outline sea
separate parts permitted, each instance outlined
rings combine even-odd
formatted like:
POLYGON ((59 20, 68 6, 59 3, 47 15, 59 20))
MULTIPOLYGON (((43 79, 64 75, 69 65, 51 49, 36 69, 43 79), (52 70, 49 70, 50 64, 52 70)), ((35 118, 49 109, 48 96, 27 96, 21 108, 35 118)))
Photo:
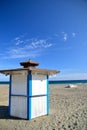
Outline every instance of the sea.
POLYGON ((59 80, 51 81, 50 79, 49 84, 87 84, 87 80, 63 80, 59 81, 61 80, 57 81, 59 80))
POLYGON ((0 84, 3 84, 1 85, 5 84, 9 85, 11 83, 8 81, 0 81, 0 84))
MULTIPOLYGON (((49 83, 50 84, 87 84, 87 80, 52 80, 54 81, 50 80, 49 83)), ((0 81, 0 84, 10 84, 10 82, 8 81, 0 81)))

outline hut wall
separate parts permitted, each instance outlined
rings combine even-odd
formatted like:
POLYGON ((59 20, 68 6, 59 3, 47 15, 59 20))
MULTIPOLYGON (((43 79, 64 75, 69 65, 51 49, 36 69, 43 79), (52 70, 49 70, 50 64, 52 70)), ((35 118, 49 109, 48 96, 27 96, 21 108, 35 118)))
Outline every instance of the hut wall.
POLYGON ((40 116, 48 114, 47 113, 47 96, 43 96, 39 97, 33 97, 31 101, 32 103, 32 118, 34 118, 40 116))
POLYGON ((40 95, 48 93, 47 92, 47 88, 46 75, 32 75, 32 95, 40 95))
POLYGON ((12 96, 11 99, 11 113, 10 111, 11 116, 22 118, 27 119, 27 98, 22 96, 12 96))
POLYGON ((31 117, 34 118, 40 116, 48 114, 47 113, 47 76, 45 75, 41 75, 37 74, 39 75, 32 75, 32 95, 31 102, 32 106, 31 104, 32 108, 30 109, 32 110, 32 114, 31 117))
POLYGON ((25 95, 27 94, 27 76, 25 75, 17 74, 19 75, 16 74, 14 75, 12 75, 12 86, 11 93, 13 94, 17 94, 20 95, 18 94, 22 95, 20 94, 25 95))
POLYGON ((10 115, 16 117, 23 118, 27 119, 27 75, 17 74, 13 74, 11 77, 11 92, 10 99, 11 97, 10 104, 10 115))

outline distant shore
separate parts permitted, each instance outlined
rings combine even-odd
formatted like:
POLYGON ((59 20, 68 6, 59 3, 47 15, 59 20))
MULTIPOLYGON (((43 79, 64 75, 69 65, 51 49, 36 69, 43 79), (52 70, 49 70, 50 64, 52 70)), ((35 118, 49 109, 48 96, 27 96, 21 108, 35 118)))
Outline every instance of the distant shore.
POLYGON ((21 130, 23 129, 28 130, 26 129, 33 130, 87 130, 87 85, 85 84, 76 85, 78 86, 75 88, 65 88, 66 84, 55 84, 57 85, 52 84, 50 86, 49 84, 50 100, 50 113, 48 116, 44 116, 32 119, 30 121, 22 119, 13 119, 13 118, 8 116, 8 89, 9 89, 8 85, 0 85, 0 130, 21 130))

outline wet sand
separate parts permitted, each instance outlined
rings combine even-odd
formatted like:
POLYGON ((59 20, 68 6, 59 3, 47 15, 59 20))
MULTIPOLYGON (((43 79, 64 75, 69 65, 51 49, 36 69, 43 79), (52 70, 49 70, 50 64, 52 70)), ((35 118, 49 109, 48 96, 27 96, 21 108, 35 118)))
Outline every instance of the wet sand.
POLYGON ((28 120, 13 118, 9 117, 8 114, 8 86, 6 85, 0 85, 0 130, 87 130, 87 87, 86 83, 85 85, 81 84, 83 85, 77 85, 77 88, 65 88, 63 87, 67 85, 51 85, 49 86, 50 90, 50 115, 46 116, 39 117, 31 120, 30 121, 28 120))

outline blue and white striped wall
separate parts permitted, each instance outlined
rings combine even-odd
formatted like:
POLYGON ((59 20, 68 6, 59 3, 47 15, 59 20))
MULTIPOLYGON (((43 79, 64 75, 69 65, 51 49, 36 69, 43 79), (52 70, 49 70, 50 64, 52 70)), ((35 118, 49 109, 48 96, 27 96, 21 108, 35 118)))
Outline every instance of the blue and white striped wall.
POLYGON ((28 119, 29 120, 33 118, 49 114, 49 94, 48 81, 48 77, 47 75, 39 74, 32 74, 31 71, 20 73, 16 73, 14 70, 14 73, 10 76, 10 80, 9 95, 9 115, 12 116, 20 118, 28 119))

